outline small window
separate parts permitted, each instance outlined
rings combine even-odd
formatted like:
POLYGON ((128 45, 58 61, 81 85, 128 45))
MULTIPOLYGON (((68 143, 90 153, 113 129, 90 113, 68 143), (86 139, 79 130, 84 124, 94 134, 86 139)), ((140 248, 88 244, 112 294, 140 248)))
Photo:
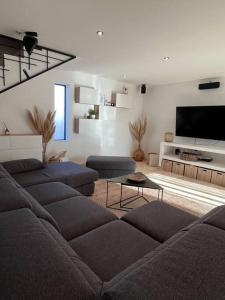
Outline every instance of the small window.
POLYGON ((54 87, 54 104, 56 113, 55 118, 55 123, 56 127, 55 134, 55 140, 59 141, 61 140, 65 140, 68 138, 67 133, 68 124, 67 123, 68 118, 67 117, 68 110, 67 109, 67 86, 65 85, 55 84, 54 87))

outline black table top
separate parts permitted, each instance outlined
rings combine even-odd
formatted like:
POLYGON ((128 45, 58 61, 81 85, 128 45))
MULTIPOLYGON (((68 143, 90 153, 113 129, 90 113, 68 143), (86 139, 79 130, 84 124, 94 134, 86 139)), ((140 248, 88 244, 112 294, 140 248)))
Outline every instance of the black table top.
POLYGON ((123 176, 122 176, 114 178, 107 179, 108 182, 121 183, 119 184, 130 186, 146 188, 162 190, 163 188, 159 185, 148 178, 142 173, 140 172, 137 173, 145 176, 146 178, 147 179, 143 182, 135 182, 127 179, 127 176, 129 175, 123 176))

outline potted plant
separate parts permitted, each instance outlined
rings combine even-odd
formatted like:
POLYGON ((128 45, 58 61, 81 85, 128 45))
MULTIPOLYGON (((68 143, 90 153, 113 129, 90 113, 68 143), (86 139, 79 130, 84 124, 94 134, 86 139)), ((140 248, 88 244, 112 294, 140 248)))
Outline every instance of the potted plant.
POLYGON ((89 109, 89 111, 88 112, 91 119, 95 119, 96 117, 96 113, 95 109, 89 109))
POLYGON ((145 117, 144 121, 140 120, 136 121, 138 122, 131 123, 130 121, 129 126, 130 132, 132 136, 138 143, 138 148, 134 151, 133 156, 136 161, 143 161, 145 157, 144 151, 141 148, 141 142, 144 135, 146 131, 147 125, 147 121, 145 117))

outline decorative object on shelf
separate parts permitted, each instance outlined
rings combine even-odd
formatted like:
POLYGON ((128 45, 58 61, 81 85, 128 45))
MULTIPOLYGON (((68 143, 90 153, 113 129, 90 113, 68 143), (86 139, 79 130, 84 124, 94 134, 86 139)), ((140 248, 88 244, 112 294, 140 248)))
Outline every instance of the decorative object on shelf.
POLYGON ((91 119, 96 119, 96 113, 95 109, 89 109, 89 111, 88 112, 91 119))
POLYGON ((67 152, 68 151, 63 151, 58 154, 53 156, 52 156, 48 159, 48 163, 53 163, 62 162, 64 157, 65 157, 65 156, 67 152))
POLYGON ((128 94, 128 89, 125 85, 123 88, 123 94, 128 94))
POLYGON ((174 138, 174 134, 171 132, 166 132, 164 135, 164 141, 167 142, 173 142, 174 138))
POLYGON ((4 134, 6 135, 10 135, 10 131, 9 131, 8 127, 7 127, 5 122, 2 122, 2 123, 4 130, 4 134))
POLYGON ((181 152, 179 156, 181 160, 192 161, 198 161, 199 159, 199 153, 195 152, 197 153, 192 152, 184 151, 182 152, 181 152))
POLYGON ((144 135, 146 131, 147 125, 147 120, 145 117, 144 121, 140 120, 137 121, 132 124, 130 121, 129 126, 130 132, 132 136, 138 143, 138 148, 134 151, 133 156, 136 161, 143 161, 145 157, 144 151, 141 148, 141 142, 144 135))
POLYGON ((28 110, 28 116, 34 128, 37 132, 38 134, 42 135, 42 144, 43 150, 42 155, 42 159, 44 163, 47 161, 46 156, 47 145, 52 138, 55 132, 55 120, 54 122, 56 110, 53 112, 49 110, 46 116, 45 116, 43 112, 41 111, 35 106, 33 110, 33 114, 32 112, 28 110))
POLYGON ((138 183, 146 181, 146 176, 143 174, 139 172, 135 173, 134 173, 127 176, 127 178, 129 181, 136 182, 140 182, 138 183))

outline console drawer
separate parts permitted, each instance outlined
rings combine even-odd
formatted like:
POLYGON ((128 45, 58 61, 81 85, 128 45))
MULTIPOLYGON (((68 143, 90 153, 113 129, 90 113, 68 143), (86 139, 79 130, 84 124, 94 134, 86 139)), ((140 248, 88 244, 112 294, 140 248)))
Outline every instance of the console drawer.
POLYGON ((163 159, 162 161, 162 165, 161 166, 164 171, 171 172, 172 170, 172 165, 173 165, 172 161, 163 159))
POLYGON ((203 168, 198 168, 198 170, 197 179, 203 181, 207 182, 211 182, 212 172, 211 170, 203 168))
POLYGON ((182 163, 177 162, 173 162, 172 172, 179 175, 183 175, 184 173, 184 166, 186 166, 182 163))
POLYGON ((212 174, 211 183, 215 184, 216 185, 225 186, 225 173, 217 171, 213 171, 212 174))
POLYGON ((198 167, 197 167, 193 165, 185 165, 184 177, 185 176, 191 178, 196 179, 198 170, 198 167))

